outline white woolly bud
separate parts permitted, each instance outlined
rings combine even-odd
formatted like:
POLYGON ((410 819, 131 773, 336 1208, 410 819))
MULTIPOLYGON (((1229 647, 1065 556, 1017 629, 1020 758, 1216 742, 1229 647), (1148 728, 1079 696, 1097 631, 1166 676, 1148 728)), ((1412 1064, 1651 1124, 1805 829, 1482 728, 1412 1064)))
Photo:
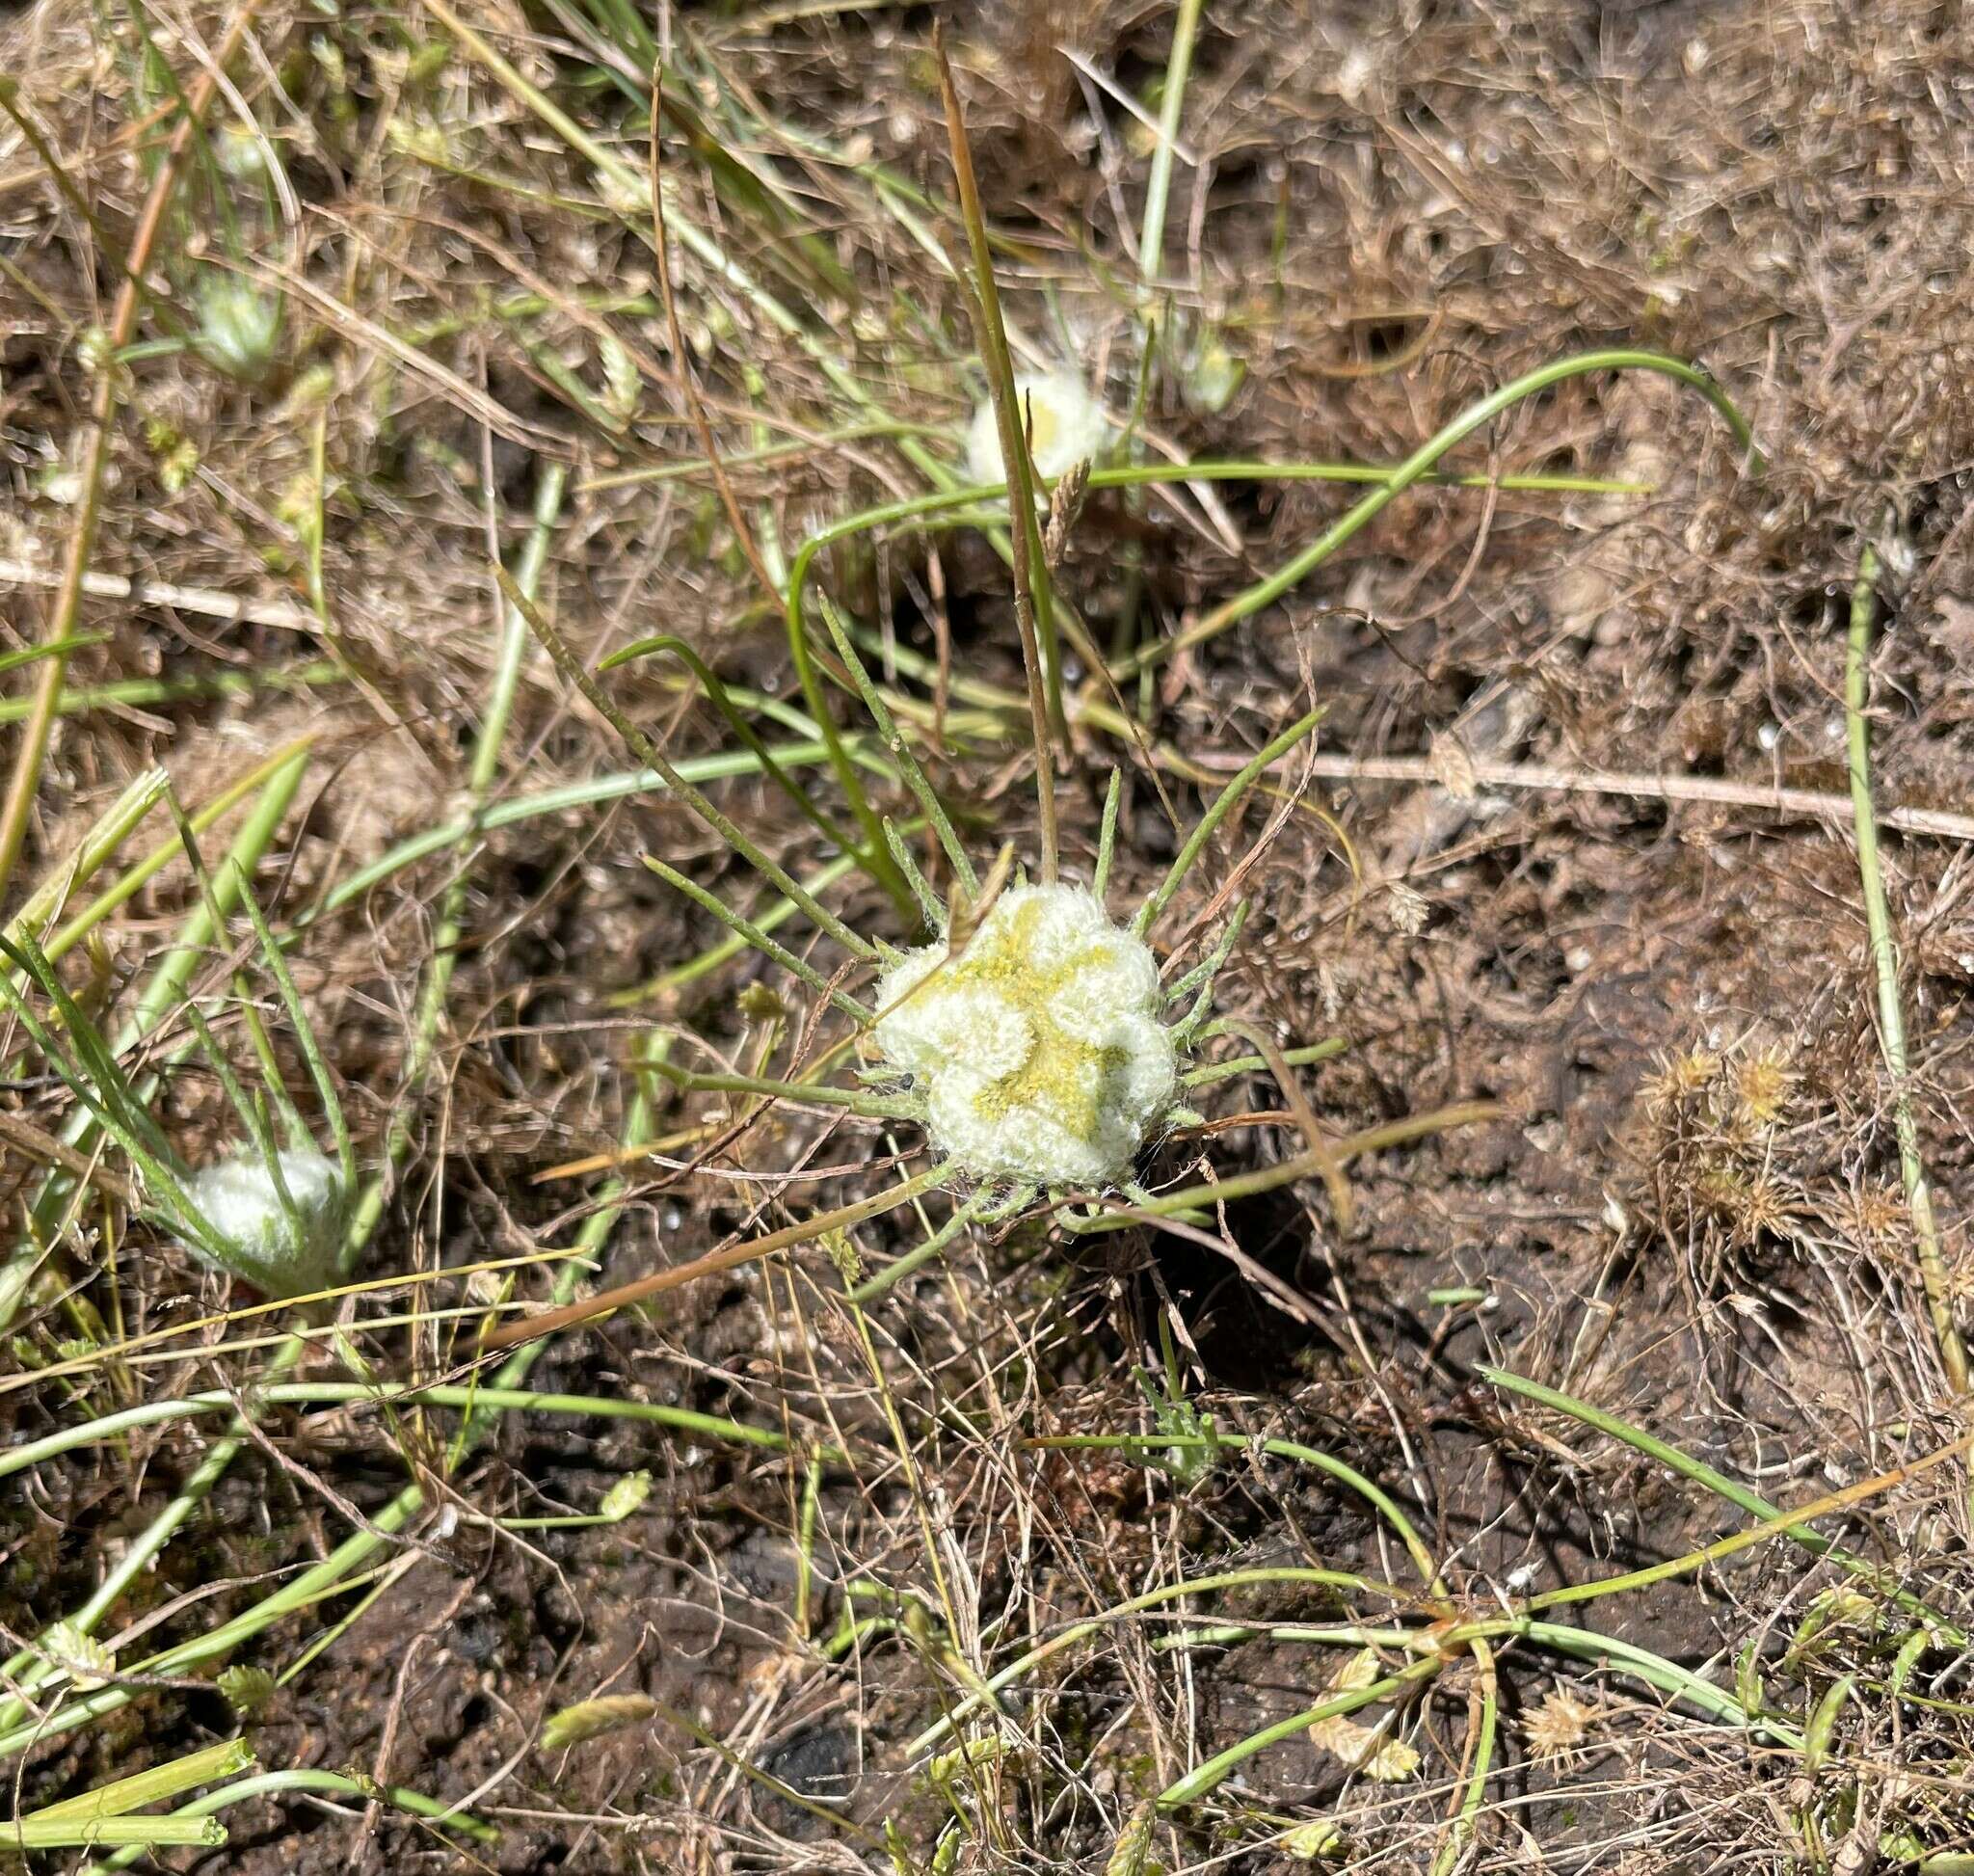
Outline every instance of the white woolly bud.
MULTIPOLYGON (((1057 478, 1078 463, 1098 457, 1106 447, 1108 429, 1103 409, 1075 371, 1064 369, 1043 375, 1016 379, 1017 414, 1028 438, 1030 458, 1037 473, 1048 481, 1057 478)), ((978 483, 998 483, 1006 480, 996 409, 990 397, 977 408, 968 432, 967 464, 970 475, 978 483)))
POLYGON ((332 1279, 339 1247, 344 1194, 338 1166, 311 1147, 280 1151, 278 1160, 289 1205, 285 1205, 265 1162, 256 1152, 223 1161, 195 1173, 187 1183, 186 1193, 227 1253, 213 1256, 225 1269, 275 1296, 302 1295, 323 1288, 332 1279))
POLYGON ((879 985, 878 1045, 892 1065, 910 1077, 924 1096, 934 1146, 979 1179, 1032 1181, 1051 1186, 1107 1186, 1126 1177, 1137 1152, 1172 1102, 1176 1085, 1175 1048, 1159 1016, 1162 1001, 1156 961, 1141 940, 1111 924, 1100 899, 1080 887, 1059 885, 1004 890, 957 959, 941 944, 907 953, 879 985))

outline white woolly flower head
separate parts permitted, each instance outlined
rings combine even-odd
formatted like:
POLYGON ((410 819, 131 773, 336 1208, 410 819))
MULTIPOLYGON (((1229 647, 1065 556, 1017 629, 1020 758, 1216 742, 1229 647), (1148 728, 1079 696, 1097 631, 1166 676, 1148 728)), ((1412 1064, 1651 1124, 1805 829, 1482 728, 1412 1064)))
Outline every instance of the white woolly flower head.
POLYGON ((876 1042, 892 1067, 910 1077, 925 1100, 929 1132, 938 1152, 976 1178, 1061 1186, 1108 1186, 1126 1177, 1139 1149, 1172 1104, 1177 1079, 1174 1043, 1159 1018, 1162 998, 1156 962, 1142 940, 1111 924, 1100 899, 1080 886, 1053 885, 1006 889, 956 959, 943 943, 909 952, 887 973, 879 987, 876 1042))
MULTIPOLYGON (((1028 435, 1030 456, 1037 474, 1054 481, 1079 462, 1098 457, 1106 447, 1109 429, 1104 412, 1078 373, 1065 367, 1044 375, 1019 377, 1015 383, 1017 410, 1028 435)), ((1006 479, 996 410, 991 397, 980 404, 969 427, 966 465, 974 482, 997 483, 1006 479)))
POLYGON ((323 1288, 333 1277, 341 1235, 344 1191, 337 1165, 311 1147, 284 1149, 278 1154, 281 1185, 286 1188, 287 1206, 260 1154, 248 1153, 214 1164, 192 1175, 185 1188, 188 1198, 225 1248, 226 1256, 212 1255, 224 1268, 274 1296, 301 1295, 323 1288))

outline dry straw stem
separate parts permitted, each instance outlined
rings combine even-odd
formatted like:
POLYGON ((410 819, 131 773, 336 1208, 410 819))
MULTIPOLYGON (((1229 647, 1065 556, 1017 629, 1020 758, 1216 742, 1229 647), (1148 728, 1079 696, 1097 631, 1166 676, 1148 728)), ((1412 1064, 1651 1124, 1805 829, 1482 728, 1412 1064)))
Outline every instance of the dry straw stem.
MULTIPOLYGON (((103 364, 97 373, 75 526, 68 541, 60 585, 43 641, 55 645, 74 635, 99 514, 102 479, 117 402, 117 372, 109 360, 131 343, 143 294, 140 282, 150 262, 173 191, 220 84, 219 74, 242 44, 260 0, 243 0, 208 67, 194 84, 157 173, 131 243, 125 272, 115 302, 103 364)), ((37 685, 0 810, 0 899, 4 895, 23 845, 67 672, 67 654, 56 649, 40 666, 37 685)))
MULTIPOLYGON (((1856 796, 1719 778, 1647 774, 1471 759, 1473 780, 1484 787, 1568 793, 1593 793, 1762 810, 1783 817, 1819 818, 1840 823, 1856 820, 1856 796)), ((1304 759, 1312 778, 1349 783, 1395 782, 1445 786, 1444 767, 1428 757, 1363 757, 1317 752, 1304 759)), ((1876 817, 1880 824, 1909 834, 1974 844, 1974 816, 1900 806, 1876 817)))
POLYGON ((901 1184, 759 1238, 736 1241, 684 1263, 548 1312, 490 1328, 481 1339, 481 1351, 492 1353, 556 1332, 707 1276, 729 1271, 778 1251, 805 1244, 830 1232, 843 1230, 929 1193, 947 1176, 945 1166, 934 1165, 901 1184))
POLYGON ((1053 885, 1058 874, 1058 842, 1054 785, 1052 722, 1060 728, 1059 655, 1052 644, 1046 665, 1038 630, 1032 576, 1038 553, 1033 477, 998 295, 991 251, 961 105, 941 31, 935 29, 934 42, 952 161, 973 259, 974 292, 973 311, 998 422, 1010 513, 1010 544, 1016 616, 1027 678, 1037 780, 1041 882, 1053 885))
POLYGON ((1859 870, 1877 987, 1882 1053, 1893 1086, 1893 1113, 1904 1185, 1913 1223, 1918 1260, 1932 1326, 1945 1378, 1955 1395, 1966 1394, 1970 1380, 1966 1352, 1953 1316, 1952 1289, 1944 1264, 1910 1097, 1905 1029, 1898 984, 1898 966, 1879 856, 1869 761, 1868 695, 1870 644, 1879 564, 1875 549, 1865 546, 1852 596, 1846 673, 1846 710, 1849 738, 1849 765, 1859 870))

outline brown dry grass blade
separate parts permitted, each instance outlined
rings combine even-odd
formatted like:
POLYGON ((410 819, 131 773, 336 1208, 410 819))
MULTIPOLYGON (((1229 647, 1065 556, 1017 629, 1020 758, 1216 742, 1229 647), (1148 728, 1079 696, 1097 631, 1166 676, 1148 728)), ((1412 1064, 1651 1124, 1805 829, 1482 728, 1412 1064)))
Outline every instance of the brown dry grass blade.
POLYGON ((1010 507, 1010 541, 1017 624, 1022 645, 1036 764, 1041 848, 1039 871, 1044 884, 1056 880, 1058 842, 1054 785, 1054 720, 1060 728, 1059 695, 1053 710, 1038 631, 1033 580, 1034 562, 1039 556, 1032 474, 1000 305, 988 237, 961 104, 941 30, 935 29, 934 40, 952 161, 973 260, 974 296, 971 308, 997 417, 1010 507))

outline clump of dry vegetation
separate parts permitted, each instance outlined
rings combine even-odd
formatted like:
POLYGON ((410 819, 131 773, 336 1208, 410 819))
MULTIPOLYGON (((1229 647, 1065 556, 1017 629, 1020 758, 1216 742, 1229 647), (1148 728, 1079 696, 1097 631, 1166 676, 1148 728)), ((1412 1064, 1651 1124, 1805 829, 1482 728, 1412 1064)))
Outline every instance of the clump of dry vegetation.
POLYGON ((644 7, 627 0, 100 9, 39 0, 0 24, 0 1039, 1 1734, 13 1850, 105 1869, 992 1870, 1974 1869, 1966 1317, 1969 650, 1974 73, 1950 9, 1155 5, 644 7), (1006 934, 1059 878, 1104 982, 1006 934), (891 1023, 940 972, 988 1008, 891 1023))

